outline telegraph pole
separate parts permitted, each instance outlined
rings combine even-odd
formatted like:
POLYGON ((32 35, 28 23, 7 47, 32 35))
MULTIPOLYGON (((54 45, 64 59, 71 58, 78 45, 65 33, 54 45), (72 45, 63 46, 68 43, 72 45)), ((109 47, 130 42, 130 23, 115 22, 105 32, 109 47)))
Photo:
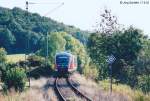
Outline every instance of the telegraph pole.
POLYGON ((46 38, 46 66, 48 66, 48 33, 47 31, 46 38))
MULTIPOLYGON (((27 33, 28 31, 27 40, 27 56, 29 56, 29 50, 30 52, 29 47, 29 27, 28 29, 29 24, 29 20, 28 15, 29 14, 28 9, 29 3, 30 2, 26 1, 26 5, 27 17, 27 33)), ((29 88, 31 83, 30 76, 31 66, 30 68, 28 61, 27 63, 28 63, 29 69, 29 80, 28 78, 29 82, 29 88)), ((27 57, 26 56, 26 61, 27 61, 27 57)), ((26 63, 26 68, 27 66, 27 65, 26 63)))
MULTIPOLYGON (((60 5, 46 13, 45 16, 51 13, 62 6, 63 5, 65 4, 63 2, 59 3, 61 2, 57 2, 53 3, 55 2, 43 3, 38 3, 30 2, 26 1, 26 5, 27 17, 27 27, 28 33, 29 35, 29 27, 28 29, 29 24, 29 20, 28 16, 29 14, 28 9, 29 3, 30 5, 37 4, 60 4, 60 5)), ((47 30, 46 37, 46 67, 48 64, 48 50, 49 52, 48 47, 48 43, 49 45, 48 40, 48 32, 47 30)), ((26 55, 29 54, 30 50, 29 43, 29 36, 28 34, 27 36, 27 48, 25 58, 26 62, 27 62, 27 56, 26 55)), ((29 67, 29 88, 30 86, 31 80, 30 79, 30 75, 31 67, 29 67)), ((26 68, 27 68, 27 64, 26 63, 26 68)))

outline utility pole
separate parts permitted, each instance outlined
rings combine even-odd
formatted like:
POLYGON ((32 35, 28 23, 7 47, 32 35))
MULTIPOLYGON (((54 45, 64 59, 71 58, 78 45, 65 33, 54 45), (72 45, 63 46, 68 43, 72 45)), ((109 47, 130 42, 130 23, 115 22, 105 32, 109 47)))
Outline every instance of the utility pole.
POLYGON ((49 52, 48 47, 48 33, 47 31, 46 38, 46 66, 48 66, 48 50, 49 52))
MULTIPOLYGON (((29 26, 28 28, 29 24, 29 20, 28 15, 29 14, 28 9, 29 3, 30 2, 26 1, 26 5, 27 17, 27 33, 28 31, 27 40, 27 53, 26 53, 28 57, 29 55, 29 50, 30 52, 29 45, 29 26)), ((29 88, 31 83, 30 77, 30 75, 31 67, 29 65, 29 63, 27 61, 27 56, 26 58, 26 62, 28 63, 29 69, 29 79, 28 77, 29 83, 29 88)), ((26 65, 27 68, 27 64, 26 65)))
MULTIPOLYGON (((29 24, 29 20, 28 15, 29 14, 28 9, 30 3, 30 5, 39 4, 60 4, 60 5, 46 13, 45 16, 51 13, 62 6, 63 5, 65 4, 62 2, 54 2, 42 3, 38 3, 30 2, 26 1, 26 5, 27 17, 27 25, 28 35, 29 33, 29 26, 28 28, 29 24)), ((48 50, 49 52, 48 47, 48 32, 47 30, 46 37, 46 58, 45 56, 46 60, 46 67, 48 64, 48 50)), ((29 35, 26 37, 28 38, 27 41, 28 39, 27 44, 27 50, 25 56, 25 59, 27 63, 27 56, 26 55, 29 54, 30 50, 29 43, 29 35)), ((30 75, 31 67, 29 67, 29 88, 30 86, 31 80, 30 79, 30 75)), ((27 69, 27 65, 26 63, 26 67, 27 69)))
MULTIPOLYGON (((48 50, 49 52, 48 45, 49 47, 48 38, 48 32, 47 30, 46 36, 45 40, 46 38, 46 53, 45 57, 46 61, 45 59, 45 65, 48 66, 48 56, 49 56, 48 52, 49 54, 48 50)), ((55 8, 46 13, 45 16, 46 16, 51 13, 58 9, 59 8, 65 4, 62 2, 60 3, 51 3, 54 4, 61 4, 59 5, 55 8)))

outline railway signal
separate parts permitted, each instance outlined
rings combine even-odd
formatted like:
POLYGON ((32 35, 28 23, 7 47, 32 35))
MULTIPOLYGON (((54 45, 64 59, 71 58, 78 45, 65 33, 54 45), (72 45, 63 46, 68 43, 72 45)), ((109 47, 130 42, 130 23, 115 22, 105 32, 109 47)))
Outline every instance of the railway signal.
POLYGON ((112 64, 116 59, 113 55, 111 55, 107 57, 106 61, 108 64, 112 64))
POLYGON ((111 55, 107 57, 106 62, 108 63, 110 72, 110 93, 112 93, 112 65, 116 59, 114 55, 111 55))

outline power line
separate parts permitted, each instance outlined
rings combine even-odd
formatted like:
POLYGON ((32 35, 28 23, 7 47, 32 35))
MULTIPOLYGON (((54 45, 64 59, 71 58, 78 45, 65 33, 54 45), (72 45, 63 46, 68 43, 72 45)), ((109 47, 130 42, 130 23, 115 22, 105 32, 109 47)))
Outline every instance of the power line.
MULTIPOLYGON (((46 16, 51 13, 58 9, 65 4, 63 3, 65 2, 30 2, 26 1, 26 5, 29 5, 27 6, 32 5, 50 5, 50 4, 54 5, 59 4, 58 6, 50 10, 46 13, 45 14, 44 16, 46 16)), ((26 8, 27 10, 27 7, 26 8)))
POLYGON ((46 16, 51 13, 60 8, 60 7, 64 5, 64 3, 62 3, 53 9, 47 12, 44 16, 46 16))
POLYGON ((27 2, 30 4, 34 4, 38 5, 45 4, 43 5, 48 4, 46 5, 53 4, 61 4, 63 2, 27 2))

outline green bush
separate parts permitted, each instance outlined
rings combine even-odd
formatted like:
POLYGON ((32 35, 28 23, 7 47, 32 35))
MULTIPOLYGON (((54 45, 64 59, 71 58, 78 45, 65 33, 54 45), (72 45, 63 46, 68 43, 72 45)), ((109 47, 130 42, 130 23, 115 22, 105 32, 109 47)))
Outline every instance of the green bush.
POLYGON ((0 72, 1 76, 0 79, 3 80, 3 76, 5 75, 6 67, 6 57, 7 53, 4 48, 0 48, 0 72))
POLYGON ((36 66, 40 66, 45 65, 45 59, 43 57, 36 55, 32 54, 34 55, 31 55, 28 57, 29 65, 35 67, 36 66))
POLYGON ((0 48, 0 63, 1 63, 6 61, 6 55, 7 53, 4 48, 0 48))
POLYGON ((15 68, 16 64, 14 63, 8 62, 10 63, 5 64, 2 68, 2 70, 1 81, 4 82, 5 80, 7 71, 11 69, 11 68, 15 68))
POLYGON ((83 73, 87 78, 91 78, 92 79, 97 80, 99 75, 99 71, 95 65, 93 64, 89 64, 83 68, 83 73))
POLYGON ((27 77, 25 73, 24 69, 18 67, 16 68, 12 68, 6 72, 6 75, 4 80, 4 84, 5 90, 7 87, 8 90, 12 88, 13 88, 17 91, 23 91, 24 89, 27 77))
POLYGON ((139 76, 138 79, 138 84, 137 88, 141 89, 142 91, 146 93, 150 92, 150 75, 142 75, 144 76, 139 76))

